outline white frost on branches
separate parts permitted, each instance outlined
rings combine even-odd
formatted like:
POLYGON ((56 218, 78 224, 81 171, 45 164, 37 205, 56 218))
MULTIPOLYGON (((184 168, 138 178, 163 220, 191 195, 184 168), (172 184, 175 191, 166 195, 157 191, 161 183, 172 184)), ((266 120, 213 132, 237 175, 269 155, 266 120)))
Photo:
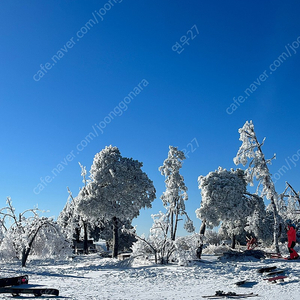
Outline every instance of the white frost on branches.
POLYGON ((272 196, 277 198, 277 196, 273 182, 268 168, 268 164, 271 164, 272 160, 276 158, 275 153, 272 159, 267 159, 266 160, 261 148, 264 145, 265 137, 261 144, 258 141, 254 130, 254 126, 252 122, 246 121, 243 127, 239 129, 240 136, 239 140, 243 142, 239 149, 236 156, 233 160, 236 165, 241 164, 245 167, 249 161, 248 167, 245 172, 247 181, 252 187, 254 184, 253 182, 255 178, 258 182, 257 193, 262 185, 262 190, 259 192, 261 197, 267 196, 265 197, 270 200, 272 196))
POLYGON ((145 258, 151 259, 153 256, 155 263, 166 264, 170 262, 171 260, 180 264, 187 264, 189 260, 196 258, 196 251, 199 239, 199 235, 195 234, 190 236, 177 238, 174 242, 168 235, 169 225, 169 216, 165 213, 159 212, 158 214, 154 214, 151 216, 153 220, 153 224, 150 230, 150 234, 148 238, 143 237, 145 236, 140 237, 136 234, 135 229, 130 230, 123 228, 123 231, 132 234, 136 237, 137 241, 132 245, 133 256, 137 257, 141 256, 145 258))
POLYGON ((185 222, 184 227, 189 233, 194 232, 195 228, 194 229, 193 223, 187 214, 185 208, 185 203, 188 199, 187 188, 184 182, 184 178, 179 171, 182 167, 182 163, 185 158, 183 151, 178 150, 177 147, 169 146, 168 156, 161 167, 159 167, 159 170, 163 176, 165 176, 166 191, 162 194, 161 198, 165 207, 168 211, 167 216, 169 216, 170 224, 169 228, 172 240, 175 240, 179 218, 181 216, 185 216, 185 222))
POLYGON ((262 188, 260 195, 262 198, 265 197, 271 201, 271 208, 273 212, 274 220, 274 226, 273 235, 275 250, 277 252, 279 252, 279 245, 278 241, 280 232, 279 227, 278 202, 278 198, 273 181, 272 181, 268 166, 275 157, 275 156, 271 159, 266 159, 262 150, 262 146, 265 142, 260 143, 258 142, 252 121, 249 122, 247 121, 242 128, 239 129, 240 137, 242 144, 237 153, 236 157, 234 158, 234 162, 236 165, 240 163, 244 166, 249 162, 248 167, 245 172, 247 176, 247 181, 253 185, 254 177, 258 182, 257 195, 261 186, 262 188))
POLYGON ((131 158, 122 157, 118 148, 112 146, 108 146, 100 152, 96 154, 90 171, 90 180, 80 193, 81 198, 77 208, 79 213, 84 215, 90 219, 99 219, 113 223, 114 241, 113 257, 117 255, 118 242, 117 239, 119 223, 131 222, 133 218, 137 217, 141 208, 150 208, 152 202, 155 198, 155 189, 153 183, 148 177, 146 173, 142 171, 142 163, 131 158))
POLYGON ((294 224, 299 224, 300 201, 300 193, 295 191, 293 187, 287 182, 286 183, 286 187, 283 193, 280 194, 278 203, 280 216, 285 220, 289 219, 290 221, 291 219, 294 224))
POLYGON ((250 210, 248 201, 244 194, 246 193, 246 183, 243 175, 243 171, 239 169, 235 171, 234 170, 228 171, 219 167, 219 169, 213 172, 211 172, 206 176, 201 176, 198 178, 199 188, 201 191, 202 200, 201 207, 196 210, 196 216, 200 219, 205 220, 210 227, 218 227, 222 221, 229 222, 245 218, 249 214, 250 210))
POLYGON ((228 171, 228 170, 220 168, 214 172, 210 172, 207 176, 200 176, 198 180, 202 198, 201 205, 196 211, 196 216, 202 220, 206 220, 206 224, 210 227, 217 227, 221 225, 220 232, 226 236, 236 236, 246 231, 256 235, 257 238, 262 238, 267 225, 264 221, 265 211, 265 207, 262 198, 256 195, 249 194, 246 189, 247 183, 246 183, 244 171, 240 169, 228 171))
POLYGON ((122 157, 118 148, 110 146, 100 152, 95 156, 93 164, 90 171, 90 178, 91 180, 83 192, 84 196, 78 210, 82 210, 86 216, 91 217, 96 216, 97 218, 103 216, 108 222, 114 217, 123 220, 131 220, 139 215, 139 211, 143 207, 151 208, 151 204, 155 197, 155 189, 152 182, 148 177, 141 169, 143 165, 141 162, 128 158, 122 157))
POLYGON ((40 217, 38 213, 39 209, 29 209, 18 215, 16 214, 15 209, 12 205, 12 201, 8 197, 7 202, 8 206, 0 210, 2 228, 4 228, 4 238, 0 247, 0 251, 2 259, 10 259, 17 258, 22 261, 22 266, 25 266, 29 255, 37 255, 44 258, 46 257, 59 255, 66 256, 72 252, 69 244, 60 230, 60 226, 50 218, 40 217), (7 222, 9 218, 9 227, 6 226, 7 222))

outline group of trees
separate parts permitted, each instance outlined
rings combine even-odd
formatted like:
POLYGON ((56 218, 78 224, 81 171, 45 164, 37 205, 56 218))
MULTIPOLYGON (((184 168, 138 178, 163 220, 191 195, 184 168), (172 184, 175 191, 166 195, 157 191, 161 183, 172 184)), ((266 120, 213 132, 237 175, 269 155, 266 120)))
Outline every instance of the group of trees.
POLYGON ((122 157, 117 147, 108 146, 96 155, 91 167, 89 179, 86 179, 86 169, 81 166, 84 185, 77 196, 73 197, 70 191, 70 199, 57 220, 69 237, 78 238, 81 231, 85 242, 87 238, 87 231, 91 237, 97 232, 99 237, 106 240, 112 239, 112 256, 116 258, 119 248, 119 237, 126 235, 126 239, 139 240, 133 248, 138 249, 139 243, 143 244, 144 250, 148 247, 158 262, 168 261, 175 248, 175 243, 179 221, 184 218, 184 228, 189 232, 194 232, 194 226, 185 209, 185 203, 188 199, 187 190, 182 176, 179 171, 185 158, 184 153, 175 147, 170 146, 168 156, 159 170, 165 178, 166 190, 161 197, 165 211, 152 216, 153 224, 148 238, 139 237, 131 225, 133 219, 137 217, 141 208, 150 207, 156 196, 156 191, 152 182, 142 170, 142 163, 132 159, 122 157))
MULTIPOLYGON (((84 240, 84 252, 88 254, 88 238, 101 239, 107 240, 107 246, 112 239, 112 256, 117 257, 120 243, 119 237, 125 241, 136 241, 135 234, 130 233, 120 229, 132 230, 132 220, 138 216, 141 208, 150 208, 152 203, 156 196, 156 192, 153 183, 142 169, 143 164, 131 158, 122 157, 117 147, 109 146, 95 155, 88 179, 86 168, 80 165, 84 184, 81 188, 77 196, 73 197, 72 192, 68 189, 69 197, 67 202, 56 222, 48 218, 40 217, 37 209, 31 209, 17 216, 9 198, 7 206, 0 211, 2 229, 7 232, 1 242, 0 251, 7 256, 20 258, 24 267, 30 253, 37 254, 50 243, 53 247, 49 253, 60 252, 59 248, 71 249, 72 241, 84 240), (54 238, 54 230, 56 234, 56 239, 60 241, 59 245, 56 249, 57 243, 48 239, 54 238), (12 219, 12 225, 6 229, 7 218, 12 219), (32 213, 31 217, 24 217, 25 213, 32 213), (38 242, 44 238, 44 246, 38 242), (61 241, 64 236, 64 242, 61 241)), ((166 177, 166 192, 161 196, 166 209, 164 216, 168 221, 168 226, 164 230, 165 235, 171 234, 171 242, 175 241, 180 216, 185 217, 185 227, 189 232, 194 230, 192 222, 185 211, 185 202, 188 198, 182 176, 179 173, 181 162, 185 158, 183 152, 174 147, 170 147, 169 156, 160 169, 161 173, 166 177)))
POLYGON ((154 255, 155 261, 163 264, 169 262, 171 258, 178 256, 180 252, 187 244, 180 239, 177 239, 177 232, 179 221, 184 219, 184 227, 187 232, 191 233, 195 231, 193 223, 186 211, 185 203, 188 199, 187 188, 184 182, 184 178, 180 173, 183 161, 185 158, 185 154, 176 147, 170 146, 167 159, 163 163, 163 165, 158 169, 165 178, 166 189, 163 193, 161 197, 165 211, 152 215, 153 223, 148 238, 140 237, 136 234, 135 229, 130 230, 123 228, 123 232, 131 233, 138 240, 133 247, 133 251, 135 255, 154 255))
POLYGON ((239 131, 242 144, 234 160, 235 165, 241 164, 248 167, 244 170, 239 169, 227 171, 221 168, 217 171, 211 172, 206 176, 200 176, 198 180, 201 191, 202 199, 201 206, 196 212, 198 218, 205 222, 208 226, 213 227, 220 226, 219 232, 226 236, 232 238, 234 248, 235 237, 241 235, 245 237, 247 235, 254 236, 265 245, 269 245, 273 244, 275 252, 279 253, 279 244, 280 236, 285 231, 284 220, 291 219, 297 224, 298 220, 296 212, 300 202, 299 192, 298 194, 288 182, 284 193, 279 195, 276 191, 268 166, 275 157, 270 159, 266 159, 262 149, 265 139, 260 143, 257 138, 252 121, 247 121, 239 131), (247 191, 247 185, 253 186, 257 180, 257 187, 256 192, 252 194, 247 191), (270 204, 264 206, 268 200, 270 204))
POLYGON ((219 232, 231 238, 233 248, 238 237, 249 235, 254 236, 265 244, 273 244, 278 253, 280 235, 284 229, 284 220, 298 221, 294 212, 300 204, 300 196, 289 183, 282 194, 277 194, 268 166, 272 159, 266 159, 262 150, 264 140, 260 143, 256 136, 252 122, 246 122, 239 131, 242 144, 234 160, 235 165, 242 164, 246 169, 226 170, 221 167, 205 176, 199 176, 198 181, 202 199, 200 207, 196 211, 196 216, 202 220, 200 232, 196 235, 193 223, 186 211, 187 191, 183 176, 179 173, 186 155, 177 148, 170 145, 168 155, 159 170, 165 178, 166 188, 161 197, 165 211, 152 215, 153 223, 148 237, 137 235, 135 229, 131 226, 132 220, 138 216, 141 208, 150 208, 157 194, 153 183, 142 169, 143 164, 139 161, 121 156, 118 147, 109 146, 95 155, 88 178, 86 168, 80 164, 83 184, 77 196, 73 197, 72 193, 68 188, 69 198, 56 223, 50 218, 40 217, 38 209, 31 209, 17 215, 9 197, 7 201, 7 207, 0 210, 1 239, 0 252, 1 256, 20 258, 24 267, 29 254, 67 254, 71 252, 72 241, 84 240, 84 252, 88 253, 88 238, 101 238, 112 244, 112 256, 117 257, 121 240, 133 243, 132 249, 136 255, 154 256, 156 262, 166 263, 172 259, 180 260, 182 253, 200 256, 206 227, 219 227, 219 232), (177 238, 178 224, 183 219, 186 231, 193 234, 186 238, 177 238), (255 193, 248 192, 247 185, 253 185, 257 179, 257 189, 255 193), (269 200, 270 204, 266 208, 264 200, 269 200))

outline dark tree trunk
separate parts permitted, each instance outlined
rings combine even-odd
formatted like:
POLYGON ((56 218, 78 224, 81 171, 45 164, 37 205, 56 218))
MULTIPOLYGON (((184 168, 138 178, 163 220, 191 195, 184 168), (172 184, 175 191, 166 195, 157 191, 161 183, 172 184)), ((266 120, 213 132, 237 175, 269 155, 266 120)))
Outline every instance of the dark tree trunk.
POLYGON ((205 233, 206 227, 206 220, 205 218, 202 222, 200 229, 200 230, 199 234, 202 235, 206 234, 205 233))
POLYGON ((109 251, 110 250, 110 246, 108 241, 106 241, 106 250, 109 251))
POLYGON ((155 249, 154 253, 155 259, 155 264, 159 263, 158 262, 157 255, 157 251, 155 249))
POLYGON ((113 217, 112 219, 113 227, 113 248, 112 257, 115 258, 117 257, 118 253, 119 242, 118 229, 118 221, 117 217, 113 217))
POLYGON ((21 258, 22 263, 22 267, 25 267, 26 265, 27 260, 31 250, 32 246, 33 243, 39 231, 42 227, 45 224, 42 224, 37 230, 34 234, 28 245, 28 247, 25 247, 22 252, 22 260, 21 258))
POLYGON ((232 240, 231 248, 234 249, 235 249, 236 241, 236 237, 233 233, 232 240))
POLYGON ((200 236, 199 245, 196 252, 196 255, 198 259, 201 259, 203 248, 203 237, 205 233, 206 227, 206 219, 204 219, 201 224, 199 235, 200 233, 200 236))
POLYGON ((170 234, 171 240, 175 240, 174 233, 174 218, 173 220, 174 216, 174 212, 172 210, 170 217, 170 223, 171 221, 170 228, 170 234))
POLYGON ((83 224, 84 231, 84 235, 83 248, 84 254, 88 254, 88 233, 87 224, 85 221, 83 224))
POLYGON ((75 236, 76 242, 78 242, 79 244, 80 240, 80 228, 76 228, 75 231, 75 236))
POLYGON ((178 222, 179 215, 179 211, 177 208, 175 216, 175 223, 173 232, 173 236, 172 240, 175 241, 176 234, 177 230, 178 222))
POLYGON ((22 267, 25 267, 26 265, 27 260, 30 252, 30 248, 24 248, 22 252, 22 257, 21 261, 22 263, 22 267))

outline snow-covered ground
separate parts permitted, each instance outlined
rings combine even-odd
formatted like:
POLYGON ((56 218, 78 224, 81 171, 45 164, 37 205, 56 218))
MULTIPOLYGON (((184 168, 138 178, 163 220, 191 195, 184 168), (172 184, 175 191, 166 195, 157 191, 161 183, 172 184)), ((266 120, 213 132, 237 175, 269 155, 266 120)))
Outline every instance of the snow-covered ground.
MULTIPOLYGON (((168 265, 164 266, 151 264, 140 261, 125 260, 121 262, 113 259, 102 258, 97 254, 86 256, 82 255, 66 261, 57 261, 49 260, 45 261, 33 260, 28 263, 28 267, 20 268, 20 262, 0 264, 0 276, 4 277, 29 274, 29 284, 43 284, 60 290, 60 298, 79 300, 96 299, 126 299, 130 300, 145 299, 153 299, 157 300, 168 299, 200 299, 204 295, 213 295, 218 289, 226 292, 233 291, 239 293, 256 293, 260 295, 250 299, 295 300, 300 299, 300 261, 288 261, 267 259, 263 260, 237 261, 230 260, 222 261, 218 260, 216 256, 208 255, 203 256, 204 262, 196 262, 190 266, 168 265), (262 279, 267 276, 257 273, 257 268, 275 265, 279 268, 287 269, 286 274, 290 277, 286 282, 272 284, 262 279), (243 280, 247 280, 245 287, 238 287, 234 283, 243 280)), ((0 299, 9 299, 10 295, 0 294, 0 299)), ((52 297, 42 297, 47 300, 52 297)))

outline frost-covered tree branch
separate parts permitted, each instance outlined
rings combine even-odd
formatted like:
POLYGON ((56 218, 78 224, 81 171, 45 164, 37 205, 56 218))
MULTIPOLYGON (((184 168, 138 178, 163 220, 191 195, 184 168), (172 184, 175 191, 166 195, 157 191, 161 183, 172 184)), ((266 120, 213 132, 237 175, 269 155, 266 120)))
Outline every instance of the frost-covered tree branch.
POLYGON ((48 228, 53 228, 55 232, 55 235, 43 235, 44 239, 40 246, 44 249, 48 249, 51 253, 57 252, 55 253, 61 252, 60 249, 63 248, 68 252, 69 246, 64 236, 60 231, 59 227, 51 218, 41 217, 39 216, 37 208, 26 210, 18 215, 18 218, 10 198, 7 199, 8 207, 2 208, 0 213, 5 217, 1 221, 2 226, 5 228, 5 232, 3 240, 0 247, 0 252, 2 256, 7 258, 16 257, 20 258, 23 266, 25 266, 29 255, 33 252, 37 253, 39 251, 37 245, 35 244, 37 240, 41 235, 45 231, 49 232, 48 228), (6 218, 10 218, 9 223, 9 227, 5 226, 6 218), (24 213, 31 213, 32 216, 26 217, 24 213), (55 240, 59 240, 60 242, 56 244, 55 240), (2 212, 6 210, 6 214, 2 212), (49 248, 45 245, 51 246, 49 248))
POLYGON ((260 185, 262 185, 263 188, 260 194, 261 197, 267 196, 265 197, 270 200, 274 218, 274 229, 273 233, 274 237, 274 244, 276 252, 279 252, 278 235, 279 231, 279 222, 277 202, 278 202, 278 198, 273 181, 272 181, 268 166, 271 162, 271 159, 267 160, 264 155, 262 148, 264 141, 261 143, 258 142, 252 121, 249 122, 247 121, 242 128, 239 129, 240 137, 242 144, 237 153, 236 157, 234 158, 234 162, 236 165, 241 164, 244 166, 249 162, 248 167, 245 172, 247 176, 247 180, 252 186, 255 177, 258 181, 257 193, 260 185))
POLYGON ((188 232, 194 232, 195 228, 194 229, 193 223, 186 212, 185 207, 185 203, 188 199, 187 188, 184 182, 184 178, 179 171, 185 158, 183 151, 179 151, 177 147, 169 146, 168 158, 166 159, 161 167, 159 167, 159 170, 163 176, 165 176, 166 191, 162 195, 161 197, 163 204, 167 209, 170 220, 170 224, 169 228, 170 232, 171 240, 175 241, 179 221, 181 216, 186 216, 186 221, 184 227, 188 232))
POLYGON ((299 222, 298 215, 300 211, 300 199, 299 192, 297 193, 293 187, 287 182, 286 181, 286 186, 284 191, 279 195, 279 204, 278 202, 280 216, 285 220, 289 219, 293 221, 293 223, 298 224, 299 222))
MULTIPOLYGON (((203 221, 205 220, 205 224, 210 227, 217 227, 221 225, 223 232, 231 237, 233 242, 232 245, 234 247, 235 236, 239 235, 245 230, 250 230, 254 227, 248 227, 250 218, 252 224, 258 224, 259 222, 256 217, 264 215, 265 209, 263 201, 260 197, 249 194, 246 189, 247 184, 245 179, 245 175, 244 171, 240 169, 228 171, 219 167, 219 169, 213 172, 211 172, 206 176, 200 176, 198 180, 202 198, 201 205, 196 211, 196 216, 203 221)), ((256 231, 259 236, 261 236, 260 232, 256 231)))
MULTIPOLYGON (((150 241, 149 241, 144 237, 140 237, 136 232, 136 228, 128 229, 123 225, 122 230, 122 232, 124 232, 128 234, 133 235, 135 238, 143 243, 145 243, 151 251, 155 258, 155 262, 156 264, 158 263, 157 254, 157 249, 152 245, 150 241)), ((145 254, 145 251, 143 251, 143 254, 145 254)))
POLYGON ((155 263, 167 264, 169 261, 171 256, 177 248, 175 242, 168 237, 169 217, 166 212, 166 214, 159 212, 160 213, 151 216, 153 220, 153 224, 150 230, 150 234, 148 238, 138 236, 135 231, 135 229, 131 230, 125 229, 125 231, 132 234, 139 240, 133 244, 132 248, 135 255, 141 255, 145 256, 154 255, 155 263))

